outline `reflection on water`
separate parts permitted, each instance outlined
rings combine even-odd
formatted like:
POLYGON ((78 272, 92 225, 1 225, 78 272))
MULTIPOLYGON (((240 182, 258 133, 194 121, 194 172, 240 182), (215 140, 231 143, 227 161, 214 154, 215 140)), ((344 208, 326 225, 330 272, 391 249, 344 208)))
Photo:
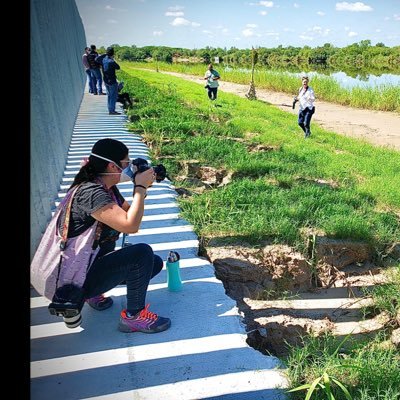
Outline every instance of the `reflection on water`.
POLYGON ((388 74, 383 74, 379 76, 370 74, 371 75, 358 75, 354 78, 350 76, 343 72, 336 72, 329 75, 333 78, 342 86, 346 88, 352 88, 356 86, 361 87, 374 87, 384 85, 400 86, 400 75, 388 74))
MULTIPOLYGON (((308 71, 306 69, 300 70, 292 66, 290 68, 284 69, 273 69, 261 68, 258 70, 264 70, 280 72, 285 72, 300 79, 301 76, 306 74, 311 78, 317 76, 326 76, 334 79, 343 87, 349 89, 357 86, 360 87, 370 87, 372 88, 383 85, 400 86, 400 75, 391 73, 385 73, 380 70, 367 71, 361 70, 338 71, 328 68, 318 70, 308 71)), ((232 71, 234 70, 242 72, 251 72, 251 67, 235 67, 226 65, 224 68, 225 71, 232 71)))

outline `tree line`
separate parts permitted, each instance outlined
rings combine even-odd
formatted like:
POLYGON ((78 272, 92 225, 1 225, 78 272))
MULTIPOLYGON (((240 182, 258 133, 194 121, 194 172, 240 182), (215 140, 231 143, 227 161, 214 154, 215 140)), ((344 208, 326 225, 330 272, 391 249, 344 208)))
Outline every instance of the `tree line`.
MULTIPOLYGON (((312 48, 308 46, 300 47, 289 46, 284 48, 281 44, 277 48, 256 47, 258 55, 258 66, 282 68, 280 67, 301 66, 309 65, 332 68, 341 68, 345 67, 383 69, 395 72, 400 72, 400 46, 388 47, 381 43, 372 45, 370 40, 363 40, 342 48, 336 47, 329 43, 312 48)), ((226 64, 245 65, 251 65, 252 57, 252 49, 239 49, 235 47, 228 48, 219 48, 207 47, 200 49, 191 49, 161 46, 149 46, 139 47, 135 45, 129 46, 121 46, 114 44, 116 55, 121 61, 144 61, 148 60, 172 63, 177 62, 200 62, 209 63, 219 56, 219 61, 226 64)), ((100 47, 100 51, 105 50, 100 47)))

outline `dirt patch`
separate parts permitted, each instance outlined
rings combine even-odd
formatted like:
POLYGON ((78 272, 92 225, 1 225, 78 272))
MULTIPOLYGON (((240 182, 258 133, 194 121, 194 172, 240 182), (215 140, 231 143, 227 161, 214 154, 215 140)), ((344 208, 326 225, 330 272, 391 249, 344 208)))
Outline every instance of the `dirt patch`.
MULTIPOLYGON (((313 117, 313 123, 317 123, 325 129, 347 136, 360 139, 363 139, 372 144, 380 146, 386 146, 393 149, 400 150, 400 115, 393 112, 388 112, 359 109, 321 101, 317 99, 315 103, 316 111, 313 117)), ((276 92, 256 88, 257 99, 267 102, 274 105, 284 111, 297 115, 297 111, 291 108, 292 96, 286 93, 276 92)), ((235 94, 241 97, 245 97, 249 90, 250 85, 237 84, 220 80, 219 91, 231 93, 235 94)), ((172 75, 204 85, 204 81, 201 77, 171 72, 161 72, 172 75)))
POLYGON ((392 342, 398 345, 400 323, 392 320, 385 314, 374 315, 364 319, 363 309, 371 304, 371 298, 366 295, 365 289, 386 282, 382 269, 372 262, 368 246, 362 243, 342 240, 335 241, 320 237, 315 244, 314 250, 319 249, 319 258, 315 252, 313 258, 305 257, 288 246, 265 244, 255 247, 241 242, 227 245, 218 239, 211 239, 202 251, 214 265, 216 277, 222 281, 228 295, 236 300, 247 327, 249 345, 265 354, 273 354, 281 357, 287 354, 289 345, 296 346, 301 345, 302 337, 309 334, 318 336, 327 331, 340 338, 350 334, 356 339, 373 336, 382 330, 388 328, 393 330, 392 342))

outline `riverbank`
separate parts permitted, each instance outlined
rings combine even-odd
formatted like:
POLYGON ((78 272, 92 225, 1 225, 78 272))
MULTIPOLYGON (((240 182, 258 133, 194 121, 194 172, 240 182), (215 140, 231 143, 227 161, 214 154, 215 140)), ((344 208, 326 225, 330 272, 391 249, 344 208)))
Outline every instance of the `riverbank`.
MULTIPOLYGON (((391 112, 364 110, 344 106, 317 100, 315 103, 316 109, 312 123, 317 123, 325 129, 330 130, 343 135, 365 140, 370 143, 379 146, 385 146, 400 151, 400 115, 391 112)), ((291 107, 292 98, 286 93, 276 92, 256 88, 257 99, 263 101, 273 104, 282 110, 297 115, 297 110, 293 110, 291 107)), ((220 80, 219 92, 225 92, 232 93, 244 98, 249 89, 249 85, 238 84, 220 80)), ((160 71, 161 73, 175 76, 204 85, 204 80, 196 76, 172 72, 160 71)))

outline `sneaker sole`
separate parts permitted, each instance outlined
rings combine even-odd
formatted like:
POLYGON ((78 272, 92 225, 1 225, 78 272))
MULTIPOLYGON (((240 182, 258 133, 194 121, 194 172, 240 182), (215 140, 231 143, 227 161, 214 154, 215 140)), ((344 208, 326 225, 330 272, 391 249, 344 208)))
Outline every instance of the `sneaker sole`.
POLYGON ((96 310, 101 311, 105 310, 109 308, 113 305, 113 302, 111 298, 111 301, 108 301, 103 304, 105 305, 99 306, 91 304, 88 301, 87 303, 90 307, 96 310))
POLYGON ((158 333, 166 330, 170 328, 171 324, 171 323, 170 319, 168 322, 162 325, 161 325, 154 329, 149 330, 143 329, 132 330, 131 328, 124 323, 120 321, 118 326, 118 330, 125 333, 132 333, 136 332, 149 333, 158 333))

